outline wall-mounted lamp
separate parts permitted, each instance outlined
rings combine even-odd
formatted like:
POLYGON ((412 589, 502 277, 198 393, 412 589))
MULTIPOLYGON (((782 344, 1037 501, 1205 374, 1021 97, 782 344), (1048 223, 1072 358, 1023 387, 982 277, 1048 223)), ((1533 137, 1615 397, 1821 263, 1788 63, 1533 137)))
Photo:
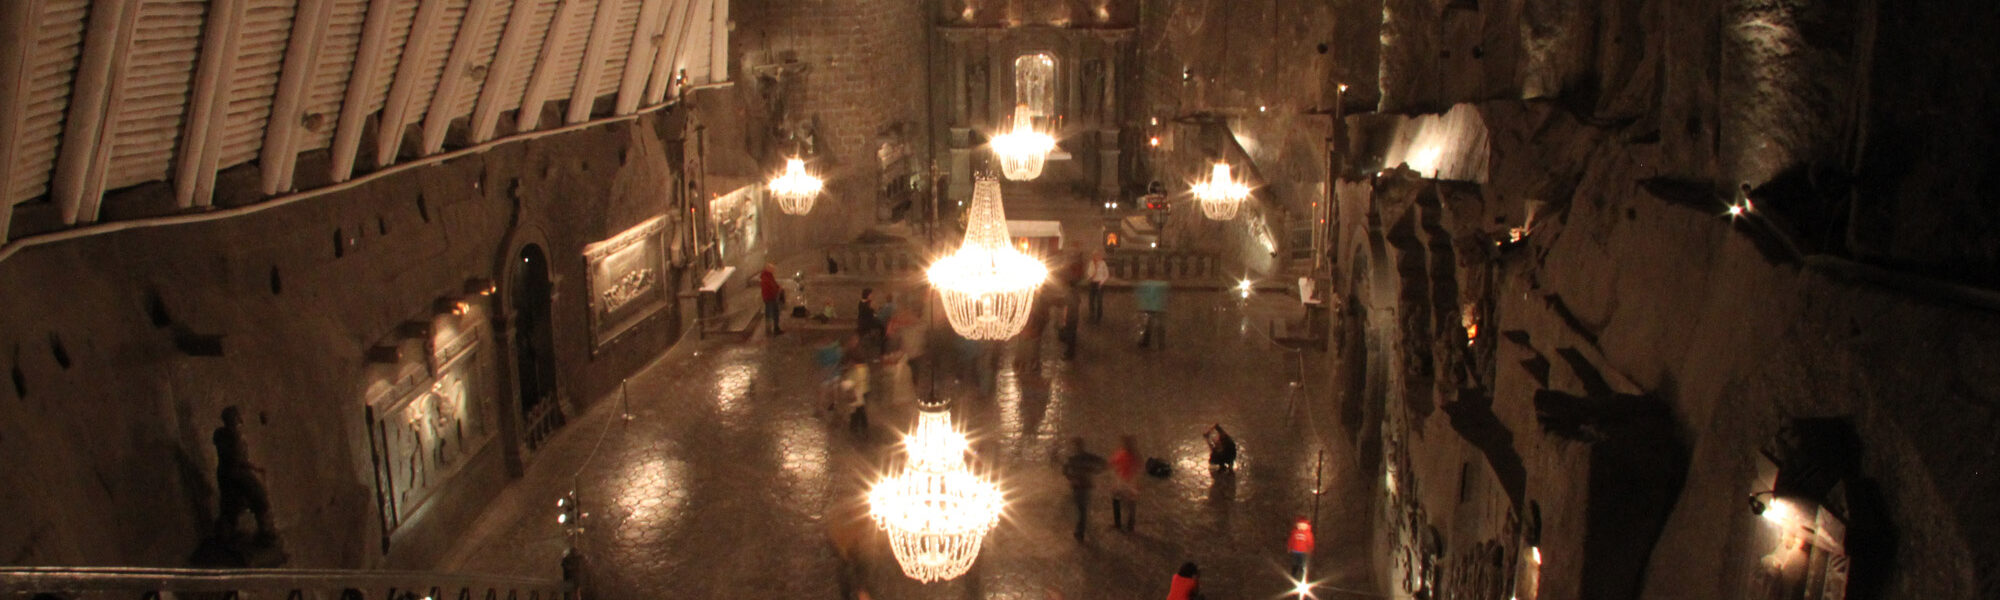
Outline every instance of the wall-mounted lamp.
POLYGON ((445 297, 435 300, 433 306, 433 315, 441 315, 449 314, 457 316, 465 314, 468 309, 468 304, 459 298, 453 297, 445 297))
POLYGON ((463 292, 468 295, 476 295, 489 296, 497 291, 497 285, 492 279, 486 278, 474 278, 466 281, 463 288, 463 292))
POLYGON ((1777 501, 1775 490, 1766 490, 1764 491, 1754 492, 1748 496, 1748 503, 1752 514, 1763 516, 1771 506, 1771 502, 1777 501), (1764 496, 1770 496, 1770 502, 1759 498, 1764 496))

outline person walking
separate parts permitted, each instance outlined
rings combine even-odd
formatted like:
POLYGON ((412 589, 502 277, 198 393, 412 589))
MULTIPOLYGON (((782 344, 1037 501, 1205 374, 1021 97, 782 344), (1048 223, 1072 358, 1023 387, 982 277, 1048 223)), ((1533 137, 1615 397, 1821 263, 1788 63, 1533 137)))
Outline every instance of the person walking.
POLYGON ((767 331, 769 335, 778 335, 783 333, 780 324, 781 308, 784 298, 784 290, 779 284, 774 272, 775 266, 767 263, 759 275, 761 296, 764 306, 765 317, 768 322, 767 331))
POLYGON ((1103 252, 1097 251, 1088 266, 1086 277, 1089 287, 1089 307, 1091 323, 1096 324, 1101 322, 1103 313, 1103 289, 1110 276, 1110 271, 1103 252))
POLYGON ((1134 531, 1136 526, 1136 507, 1138 478, 1141 460, 1136 449, 1136 441, 1134 436, 1127 434, 1121 437, 1120 448, 1111 456, 1110 463, 1117 480, 1112 493, 1113 529, 1122 529, 1128 532, 1134 531))
POLYGON ((862 288, 857 306, 856 332, 861 338, 861 344, 866 347, 871 345, 879 351, 886 342, 886 328, 877 315, 876 308, 872 300, 873 288, 862 288))
POLYGON ((1197 565, 1192 562, 1184 562, 1173 577, 1171 581, 1167 600, 1199 600, 1203 597, 1200 591, 1199 580, 1199 571, 1197 565))
POLYGON ((1156 342, 1161 348, 1165 348, 1165 314, 1167 309, 1170 286, 1166 281, 1154 280, 1145 280, 1137 283, 1134 288, 1135 304, 1143 314, 1143 328, 1139 342, 1140 348, 1147 348, 1156 342))
POLYGON ((1072 453, 1062 466, 1062 471, 1070 486, 1077 511, 1077 520, 1073 536, 1080 542, 1084 539, 1087 526, 1087 517, 1089 510, 1089 496, 1094 486, 1096 475, 1105 470, 1107 462, 1102 457, 1088 452, 1082 437, 1071 437, 1072 453))
POLYGON ((1214 424, 1202 435, 1210 447, 1209 462, 1212 468, 1225 473, 1232 473, 1238 450, 1236 442, 1219 424, 1214 424))
POLYGON ((1302 580, 1305 575, 1305 568, 1315 544, 1311 525, 1306 516, 1296 516, 1293 529, 1289 536, 1287 546, 1292 562, 1291 574, 1294 579, 1302 580))

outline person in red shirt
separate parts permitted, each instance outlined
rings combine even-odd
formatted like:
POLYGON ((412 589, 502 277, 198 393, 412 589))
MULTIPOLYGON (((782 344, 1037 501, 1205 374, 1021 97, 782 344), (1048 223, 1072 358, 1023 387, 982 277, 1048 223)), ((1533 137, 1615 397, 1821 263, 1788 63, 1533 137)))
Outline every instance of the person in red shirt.
POLYGON ((1120 448, 1112 455, 1110 462, 1118 482, 1112 493, 1113 529, 1121 528, 1128 532, 1134 531, 1136 526, 1136 506, 1137 482, 1140 466, 1140 460, 1137 454, 1135 437, 1129 434, 1122 436, 1120 448))
POLYGON ((1288 540, 1288 549, 1293 560, 1291 575, 1296 579, 1304 577, 1306 564, 1315 544, 1314 537, 1309 520, 1303 516, 1298 516, 1295 521, 1294 526, 1288 540))
POLYGON ((1171 580, 1169 594, 1166 600, 1197 600, 1201 598, 1198 567, 1192 562, 1185 562, 1171 580))
POLYGON ((759 274, 761 296, 765 309, 765 317, 768 323, 768 334, 773 335, 783 334, 779 322, 783 291, 778 283, 774 273, 774 265, 768 264, 759 274))

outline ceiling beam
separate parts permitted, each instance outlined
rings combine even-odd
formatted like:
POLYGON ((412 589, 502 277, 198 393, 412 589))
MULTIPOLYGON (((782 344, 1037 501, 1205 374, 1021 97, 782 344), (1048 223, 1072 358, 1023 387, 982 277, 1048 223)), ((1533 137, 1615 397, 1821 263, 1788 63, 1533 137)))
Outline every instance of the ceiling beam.
POLYGON ((0 7, 0 28, 11 42, 0 42, 0 242, 7 240, 14 204, 14 179, 22 131, 32 88, 31 84, 35 51, 40 39, 38 28, 44 0, 15 0, 0 7))
POLYGON ((214 0, 209 6, 186 119, 178 146, 175 179, 177 205, 181 208, 211 205, 213 179, 219 157, 219 147, 226 132, 227 110, 234 81, 234 62, 247 0, 214 0))
POLYGON ((482 143, 492 138, 508 91, 524 63, 522 55, 527 51, 527 41, 535 9, 543 0, 516 0, 510 14, 471 119, 471 143, 482 143))
POLYGON ((728 81, 730 77, 728 69, 729 4, 728 0, 708 0, 712 3, 710 25, 710 66, 708 83, 728 81))
POLYGON ((649 106, 659 104, 665 101, 667 90, 674 76, 674 66, 677 62, 679 47, 695 4, 698 0, 672 0, 674 5, 669 7, 670 18, 663 32, 664 37, 659 50, 655 58, 649 83, 647 87, 644 104, 649 106))
POLYGON ((58 204, 66 224, 96 221, 100 210, 106 171, 116 134, 116 116, 122 106, 125 84, 122 74, 130 53, 140 11, 139 0, 99 0, 92 3, 87 19, 83 51, 73 83, 55 175, 51 183, 52 198, 58 204))
MULTIPOLYGON (((484 26, 495 0, 470 0, 440 77, 423 124, 422 145, 424 155, 433 154, 441 151, 452 120, 456 118, 455 110, 464 82, 468 79, 467 64, 485 30, 484 26)), ((492 79, 489 71, 484 80, 492 79)))
POLYGON ((533 131, 538 124, 540 114, 547 97, 560 51, 576 33, 572 32, 582 0, 562 0, 546 35, 534 70, 517 113, 517 132, 533 131))
POLYGON ((620 5, 629 0, 599 0, 592 27, 587 40, 586 49, 578 69, 576 83, 569 99, 567 124, 575 124, 589 120, 594 101, 598 94, 596 90, 601 73, 605 70, 605 61, 620 5))
POLYGON ((291 190, 297 155, 296 148, 303 127, 301 107, 310 94, 308 83, 313 80, 334 0, 300 0, 292 25, 289 40, 260 155, 261 190, 267 196, 291 190))
POLYGON ((331 153, 331 182, 345 182, 351 177, 368 111, 369 94, 380 71, 378 58, 386 45, 388 28, 393 17, 396 0, 371 0, 347 84, 331 153))
POLYGON ((644 90, 661 38, 663 27, 661 21, 661 4, 666 0, 643 0, 624 70, 616 102, 615 113, 623 115, 635 112, 643 100, 644 90))
POLYGON ((447 0, 429 0, 420 3, 412 24, 377 130, 377 167, 392 164, 403 139, 413 98, 424 70, 434 53, 443 50, 436 40, 445 33, 438 32, 447 0))

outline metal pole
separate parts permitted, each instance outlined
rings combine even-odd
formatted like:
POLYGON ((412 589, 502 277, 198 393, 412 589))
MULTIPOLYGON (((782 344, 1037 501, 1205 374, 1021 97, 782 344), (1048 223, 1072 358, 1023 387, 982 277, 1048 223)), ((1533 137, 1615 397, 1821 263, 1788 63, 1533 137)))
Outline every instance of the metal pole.
POLYGON ((629 377, 621 380, 621 420, 630 421, 635 419, 629 409, 629 377))
POLYGON ((1324 461, 1324 449, 1316 451, 1315 481, 1312 491, 1313 496, 1312 511, 1312 522, 1314 527, 1317 528, 1317 518, 1319 507, 1320 499, 1323 494, 1322 483, 1322 472, 1324 461))

